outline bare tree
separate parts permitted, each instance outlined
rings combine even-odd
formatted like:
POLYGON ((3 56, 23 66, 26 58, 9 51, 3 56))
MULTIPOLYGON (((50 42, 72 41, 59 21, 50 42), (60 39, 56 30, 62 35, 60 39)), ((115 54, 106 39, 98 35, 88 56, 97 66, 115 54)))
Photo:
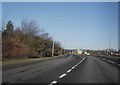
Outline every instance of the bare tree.
POLYGON ((24 34, 35 35, 37 35, 39 32, 38 26, 36 21, 32 20, 24 19, 21 21, 21 28, 24 34))

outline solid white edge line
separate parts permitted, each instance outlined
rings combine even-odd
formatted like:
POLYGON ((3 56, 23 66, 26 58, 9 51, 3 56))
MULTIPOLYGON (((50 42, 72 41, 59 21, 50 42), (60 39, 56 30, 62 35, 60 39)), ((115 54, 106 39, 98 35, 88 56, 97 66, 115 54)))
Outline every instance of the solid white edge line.
POLYGON ((58 77, 61 78, 62 78, 68 74, 65 73, 60 76, 58 77))

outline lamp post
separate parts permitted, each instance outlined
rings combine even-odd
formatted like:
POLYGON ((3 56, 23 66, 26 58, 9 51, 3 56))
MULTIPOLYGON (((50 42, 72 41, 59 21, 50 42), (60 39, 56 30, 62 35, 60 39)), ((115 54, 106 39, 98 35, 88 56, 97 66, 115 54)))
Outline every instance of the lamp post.
POLYGON ((61 48, 61 56, 62 54, 62 46, 61 48))
MULTIPOLYGON (((60 17, 57 18, 58 20, 59 25, 62 21, 62 18, 60 17)), ((61 45, 60 53, 61 51, 60 55, 62 55, 62 50, 63 50, 61 45)))
POLYGON ((53 39, 52 48, 52 58, 54 55, 54 41, 53 39))
POLYGON ((111 54, 110 48, 111 50, 111 32, 110 30, 109 41, 109 58, 111 54))

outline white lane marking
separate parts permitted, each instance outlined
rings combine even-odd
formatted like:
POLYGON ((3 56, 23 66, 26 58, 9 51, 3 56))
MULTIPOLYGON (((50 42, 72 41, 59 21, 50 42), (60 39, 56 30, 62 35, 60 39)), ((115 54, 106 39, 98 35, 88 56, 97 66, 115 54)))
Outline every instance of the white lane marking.
POLYGON ((80 63, 75 64, 78 66, 79 64, 80 63))
POLYGON ((50 85, 52 85, 57 83, 57 81, 54 81, 49 84, 50 85))
MULTIPOLYGON (((73 65, 72 69, 69 69, 67 72, 68 73, 72 71, 72 70, 73 69, 81 63, 82 61, 83 63, 83 59, 84 61, 86 57, 84 58, 74 66, 73 65)), ((58 77, 61 78, 62 78, 68 74, 65 73, 60 76, 58 77)), ((50 85, 52 85, 57 83, 57 81, 54 81, 49 84, 50 85)))
POLYGON ((74 66, 70 69, 73 69, 85 60, 86 57, 84 58, 74 66))
POLYGON ((82 59, 78 64, 82 63, 86 58, 86 57, 82 59))
POLYGON ((115 63, 115 62, 108 60, 107 61, 111 63, 115 63))
POLYGON ((77 65, 76 63, 75 68, 77 65))
POLYGON ((86 59, 86 58, 85 56, 82 60, 82 61, 86 59))
MULTIPOLYGON (((109 60, 105 60, 113 64, 116 62, 114 62, 109 60)), ((106 59, 102 58, 100 59, 104 60, 106 59)))
POLYGON ((76 67, 74 66, 71 68, 74 69, 76 67))
POLYGON ((81 61, 77 63, 79 64, 78 65, 82 62, 81 61))
POLYGON ((70 69, 66 72, 68 73, 73 69, 79 65, 85 58, 83 58, 83 59, 70 69))
POLYGON ((107 60, 103 58, 100 59, 105 60, 113 64, 115 63, 115 62, 108 60, 107 60))
POLYGON ((60 76, 58 77, 61 78, 62 78, 68 74, 65 73, 60 76))
POLYGON ((66 72, 68 73, 73 69, 70 69, 66 72))
POLYGON ((80 63, 84 61, 86 58, 87 57, 83 58, 80 62, 80 63))
POLYGON ((108 62, 113 63, 114 63, 116 62, 110 61, 108 62))
POLYGON ((106 59, 102 58, 100 59, 104 60, 106 59))

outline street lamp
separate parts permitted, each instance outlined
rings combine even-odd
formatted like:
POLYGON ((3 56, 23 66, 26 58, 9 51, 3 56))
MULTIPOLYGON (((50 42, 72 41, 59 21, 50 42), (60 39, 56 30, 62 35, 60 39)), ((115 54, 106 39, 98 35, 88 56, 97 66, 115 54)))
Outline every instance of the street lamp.
POLYGON ((62 54, 62 45, 61 47, 61 56, 62 54))
POLYGON ((110 30, 109 41, 109 58, 111 53, 111 51, 110 53, 111 43, 111 32, 110 30))
MULTIPOLYGON (((62 21, 62 18, 60 17, 57 18, 59 23, 63 22, 62 21)), ((62 54, 62 45, 60 51, 61 49, 61 56, 62 54)))
POLYGON ((54 55, 54 41, 53 39, 52 48, 52 58, 54 55))

